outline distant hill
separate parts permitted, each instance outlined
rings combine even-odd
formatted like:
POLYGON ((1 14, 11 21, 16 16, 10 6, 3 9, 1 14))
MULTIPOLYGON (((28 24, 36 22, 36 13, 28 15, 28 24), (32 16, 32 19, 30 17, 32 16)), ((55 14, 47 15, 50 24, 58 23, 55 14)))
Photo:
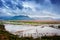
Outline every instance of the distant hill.
POLYGON ((4 17, 0 17, 0 20, 9 20, 13 17, 7 16, 2 16, 4 17))
POLYGON ((55 20, 53 18, 49 17, 37 17, 33 19, 38 20, 36 19, 40 20, 55 20))
POLYGON ((0 20, 60 20, 60 19, 56 19, 49 17, 31 17, 23 15, 18 15, 20 16, 4 16, 0 17, 0 20))
POLYGON ((31 20, 33 19, 27 16, 21 15, 18 16, 15 16, 10 19, 13 20, 31 20))
POLYGON ((31 20, 33 19, 27 16, 21 15, 18 16, 14 16, 12 17, 8 16, 0 17, 0 20, 31 20))

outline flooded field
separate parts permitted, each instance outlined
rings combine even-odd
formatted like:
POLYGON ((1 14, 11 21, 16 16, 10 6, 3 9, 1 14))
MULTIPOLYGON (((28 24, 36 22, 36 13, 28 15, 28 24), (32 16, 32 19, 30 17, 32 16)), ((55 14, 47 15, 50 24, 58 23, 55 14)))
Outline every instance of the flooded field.
POLYGON ((37 37, 46 36, 54 36, 55 35, 60 36, 60 28, 58 28, 58 25, 60 25, 60 24, 47 24, 39 25, 35 26, 31 25, 17 25, 9 24, 5 24, 5 29, 11 33, 15 35, 19 35, 19 37, 23 37, 21 36, 26 37, 31 37, 31 36, 35 38, 37 37), (53 25, 55 27, 50 26, 53 25))

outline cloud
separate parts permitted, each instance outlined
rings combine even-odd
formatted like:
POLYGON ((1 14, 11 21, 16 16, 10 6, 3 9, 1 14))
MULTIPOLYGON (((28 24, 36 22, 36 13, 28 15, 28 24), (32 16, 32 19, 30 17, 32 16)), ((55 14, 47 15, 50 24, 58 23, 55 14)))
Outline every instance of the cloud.
POLYGON ((0 4, 1 6, 0 7, 1 11, 0 11, 0 15, 4 16, 5 15, 5 16, 18 16, 18 15, 26 15, 31 17, 52 17, 52 18, 59 18, 60 17, 59 15, 60 15, 60 9, 59 10, 60 6, 58 6, 57 4, 59 4, 60 1, 59 0, 58 1, 57 0, 0 0, 0 3, 2 3, 0 4), (3 13, 4 15, 2 15, 3 13), (2 6, 4 6, 2 7, 2 6), (57 2, 56 1, 57 1, 57 2), (58 2, 58 3, 57 3, 58 2), (2 4, 2 5, 1 4, 2 4), (57 6, 56 5, 57 5, 57 6))
POLYGON ((53 4, 60 5, 60 0, 51 0, 52 5, 53 4))

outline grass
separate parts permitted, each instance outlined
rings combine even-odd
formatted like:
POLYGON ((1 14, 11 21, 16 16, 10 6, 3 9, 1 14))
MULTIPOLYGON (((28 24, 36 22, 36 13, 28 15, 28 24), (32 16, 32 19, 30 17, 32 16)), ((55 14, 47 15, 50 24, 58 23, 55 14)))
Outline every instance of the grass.
POLYGON ((21 39, 16 35, 14 35, 6 31, 0 30, 0 40, 16 40, 21 39))
POLYGON ((0 24, 9 24, 20 25, 36 25, 47 24, 60 24, 60 22, 56 21, 36 21, 38 22, 32 21, 24 21, 18 20, 20 21, 16 20, 8 20, 6 21, 0 21, 0 24))

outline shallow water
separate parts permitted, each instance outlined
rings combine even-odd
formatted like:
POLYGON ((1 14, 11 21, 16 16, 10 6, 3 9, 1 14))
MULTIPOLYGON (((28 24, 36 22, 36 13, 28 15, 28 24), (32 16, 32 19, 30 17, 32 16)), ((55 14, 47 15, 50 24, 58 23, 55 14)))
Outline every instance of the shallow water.
MULTIPOLYGON (((53 27, 48 27, 45 25, 42 29, 42 26, 35 26, 23 25, 15 25, 9 24, 5 24, 5 29, 10 32, 14 34, 17 33, 17 35, 20 35, 20 31, 24 31, 22 32, 24 36, 24 34, 28 35, 26 34, 32 34, 36 33, 37 35, 37 32, 44 35, 60 35, 60 29, 52 28, 53 27)), ((34 34, 34 36, 35 36, 35 35, 34 34)), ((40 36, 41 36, 41 35, 40 34, 40 36)))

